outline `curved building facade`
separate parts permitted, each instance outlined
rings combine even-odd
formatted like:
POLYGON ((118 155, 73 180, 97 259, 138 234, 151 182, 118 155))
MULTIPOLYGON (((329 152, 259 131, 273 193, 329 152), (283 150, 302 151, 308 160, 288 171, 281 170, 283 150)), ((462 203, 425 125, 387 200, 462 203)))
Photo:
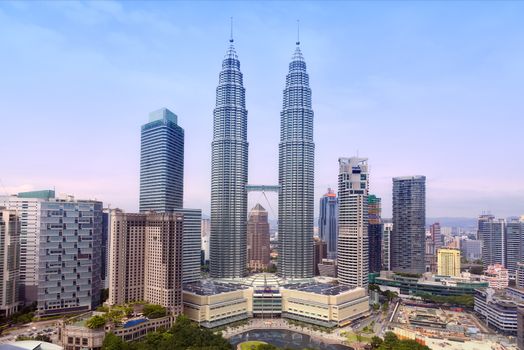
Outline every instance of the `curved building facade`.
POLYGON ((247 111, 245 107, 245 89, 243 85, 243 76, 240 70, 240 63, 231 39, 231 43, 222 64, 222 69, 219 76, 219 84, 216 90, 216 106, 214 113, 212 152, 211 207, 210 264, 210 276, 216 278, 234 278, 244 276, 246 272, 247 238, 247 193, 246 188, 248 173, 247 111))
POLYGON ((309 278, 313 276, 313 236, 314 214, 314 153, 313 130, 313 112, 311 104, 311 90, 309 86, 309 77, 306 70, 306 64, 297 41, 297 46, 289 67, 283 97, 283 109, 281 113, 281 129, 279 149, 279 232, 278 236, 279 242, 278 272, 281 277, 293 279, 309 278))

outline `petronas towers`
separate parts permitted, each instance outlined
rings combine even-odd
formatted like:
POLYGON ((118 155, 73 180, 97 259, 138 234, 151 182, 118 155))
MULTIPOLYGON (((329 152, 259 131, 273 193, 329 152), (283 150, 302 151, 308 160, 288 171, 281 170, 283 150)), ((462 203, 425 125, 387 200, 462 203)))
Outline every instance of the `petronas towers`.
POLYGON ((219 84, 216 90, 216 105, 214 112, 212 151, 211 202, 210 266, 210 276, 216 278, 232 278, 243 277, 246 271, 247 255, 247 193, 246 189, 248 174, 247 111, 245 107, 245 89, 243 85, 243 76, 240 70, 240 63, 231 38, 229 48, 224 58, 219 76, 219 84))
MULTIPOLYGON (((231 43, 223 61, 216 93, 216 106, 214 111, 212 154, 211 201, 210 277, 226 279, 243 277, 247 270, 247 192, 248 166, 247 111, 245 105, 245 90, 239 61, 231 38, 231 43)), ((278 272, 280 276, 289 279, 299 279, 313 277, 314 171, 313 112, 311 106, 311 91, 305 62, 298 43, 292 58, 286 78, 281 116, 279 155, 279 243, 278 272)))

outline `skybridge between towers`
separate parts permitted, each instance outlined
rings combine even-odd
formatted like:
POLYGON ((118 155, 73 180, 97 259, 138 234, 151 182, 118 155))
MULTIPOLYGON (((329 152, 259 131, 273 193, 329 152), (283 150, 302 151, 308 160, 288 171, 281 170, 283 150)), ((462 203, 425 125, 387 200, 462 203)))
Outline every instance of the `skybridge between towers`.
POLYGON ((266 192, 273 192, 278 194, 280 191, 280 185, 254 185, 246 184, 246 190, 248 193, 253 192, 261 192, 264 197, 265 198, 271 212, 277 219, 278 221, 278 214, 274 211, 268 198, 266 194, 266 192))

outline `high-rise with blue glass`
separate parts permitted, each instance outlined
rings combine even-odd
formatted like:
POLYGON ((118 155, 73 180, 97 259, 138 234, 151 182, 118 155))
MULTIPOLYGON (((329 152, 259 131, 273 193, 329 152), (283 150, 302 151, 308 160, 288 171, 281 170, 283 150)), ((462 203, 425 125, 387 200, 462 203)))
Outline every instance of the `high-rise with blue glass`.
POLYGON ((321 239, 327 243, 327 255, 329 259, 336 259, 338 232, 338 201, 336 193, 328 188, 328 192, 321 197, 319 208, 319 219, 318 223, 320 240, 321 239))
POLYGON ((184 143, 184 131, 178 124, 177 115, 165 108, 150 113, 149 123, 142 126, 141 135, 140 203, 140 212, 153 211, 159 213, 170 213, 175 212, 184 215, 183 242, 183 283, 197 281, 200 277, 200 257, 201 235, 200 231, 201 217, 201 210, 183 208, 184 143))
POLYGON ((305 61, 298 42, 289 67, 283 97, 283 108, 281 114, 281 122, 279 152, 279 229, 278 236, 279 244, 278 273, 282 278, 299 279, 313 277, 313 237, 314 215, 314 152, 315 146, 313 140, 313 112, 311 102, 311 92, 305 61))
POLYGON ((141 133, 140 185, 140 212, 150 211, 165 212, 183 207, 183 180, 184 158, 184 130, 177 123, 177 116, 165 107, 149 114, 149 123, 142 126, 141 133))

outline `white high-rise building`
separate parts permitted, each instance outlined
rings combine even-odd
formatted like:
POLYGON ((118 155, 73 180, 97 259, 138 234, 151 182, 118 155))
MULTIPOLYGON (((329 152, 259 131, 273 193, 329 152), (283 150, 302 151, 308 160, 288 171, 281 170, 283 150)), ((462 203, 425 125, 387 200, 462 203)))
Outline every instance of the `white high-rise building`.
POLYGON ((10 196, 0 196, 0 206, 10 210, 15 210, 19 216, 20 224, 20 299, 28 305, 37 300, 38 288, 39 247, 41 208, 41 203, 55 197, 55 192, 51 190, 44 190, 42 191, 23 192, 10 196))
POLYGON ((339 229, 337 253, 338 273, 339 283, 346 285, 367 288, 368 282, 368 203, 367 199, 368 195, 369 179, 367 160, 366 158, 351 157, 353 158, 339 158, 339 179, 338 184, 339 210, 338 221, 339 229))

